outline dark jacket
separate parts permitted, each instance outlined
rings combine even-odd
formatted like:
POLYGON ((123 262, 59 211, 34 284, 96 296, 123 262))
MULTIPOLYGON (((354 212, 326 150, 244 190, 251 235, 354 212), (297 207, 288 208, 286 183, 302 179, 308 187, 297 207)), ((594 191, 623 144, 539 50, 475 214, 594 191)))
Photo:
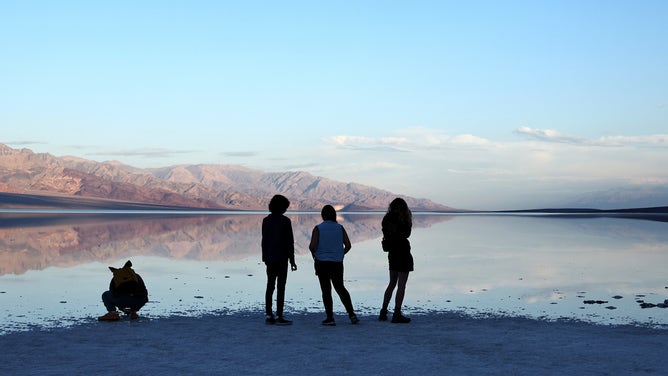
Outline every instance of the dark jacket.
POLYGON ((123 283, 118 286, 115 285, 113 278, 110 283, 109 290, 113 295, 118 296, 130 296, 144 299, 144 302, 148 302, 148 294, 147 289, 143 280, 140 275, 135 273, 137 277, 137 282, 132 281, 123 283))
POLYGON ((294 259, 294 241, 292 228, 290 219, 282 214, 271 214, 263 219, 262 226, 262 261, 266 263, 281 263, 286 262, 290 259, 294 259))
POLYGON ((408 239, 410 237, 412 229, 412 223, 401 221, 394 213, 387 213, 382 220, 382 230, 384 239, 390 252, 408 252, 411 248, 408 239))

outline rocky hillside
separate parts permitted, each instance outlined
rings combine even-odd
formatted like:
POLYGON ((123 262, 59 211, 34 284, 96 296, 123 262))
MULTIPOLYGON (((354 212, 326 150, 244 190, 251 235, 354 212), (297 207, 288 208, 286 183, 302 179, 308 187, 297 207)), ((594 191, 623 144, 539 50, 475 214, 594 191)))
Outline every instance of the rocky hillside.
MULTIPOLYGON (((291 210, 318 210, 325 204, 332 204, 340 210, 385 210, 389 202, 398 195, 391 192, 360 184, 340 182, 302 172, 268 173, 235 165, 183 165, 152 169, 141 169, 115 162, 98 162, 76 157, 57 157, 44 153, 35 153, 28 149, 13 149, 0 143, 0 192, 63 197, 76 197, 116 202, 174 207, 238 210, 265 210, 270 197, 277 193, 283 194, 292 201, 291 210)), ((445 211, 453 209, 427 200, 403 196, 414 211, 445 211)))

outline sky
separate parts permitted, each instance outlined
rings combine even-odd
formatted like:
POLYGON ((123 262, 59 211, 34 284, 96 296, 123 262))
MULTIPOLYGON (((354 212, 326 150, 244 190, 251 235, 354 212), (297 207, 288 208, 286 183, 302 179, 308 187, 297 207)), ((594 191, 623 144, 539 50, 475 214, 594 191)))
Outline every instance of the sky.
POLYGON ((400 194, 429 199, 455 208, 508 209, 547 206, 567 201, 584 193, 621 187, 663 186, 668 178, 668 90, 668 2, 662 1, 280 1, 110 1, 0 1, 0 144, 61 156, 74 155, 99 161, 116 160, 137 167, 159 167, 182 164, 237 164, 266 171, 302 171, 337 180, 371 185, 400 194))

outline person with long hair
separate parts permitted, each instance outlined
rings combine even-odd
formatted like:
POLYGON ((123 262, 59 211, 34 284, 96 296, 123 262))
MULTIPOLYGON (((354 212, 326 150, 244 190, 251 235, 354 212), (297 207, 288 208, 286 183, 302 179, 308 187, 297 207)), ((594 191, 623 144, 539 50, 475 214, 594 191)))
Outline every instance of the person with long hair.
POLYGON ((382 242, 383 250, 388 253, 389 269, 389 282, 384 294, 382 306, 379 317, 379 321, 387 321, 388 317, 388 306, 392 297, 395 287, 397 288, 395 299, 395 305, 391 323, 410 323, 410 318, 404 316, 401 311, 403 303, 407 281, 410 272, 414 270, 414 263, 408 238, 410 237, 412 228, 412 214, 405 200, 401 198, 395 198, 389 205, 387 212, 384 216, 382 222, 382 228, 383 238, 382 242))
POLYGON ((335 323, 333 312, 333 303, 331 291, 333 286, 345 308, 352 324, 356 324, 360 321, 355 314, 350 295, 344 285, 344 268, 343 264, 344 256, 351 248, 351 243, 344 227, 336 221, 336 210, 330 205, 325 205, 320 212, 323 222, 314 227, 309 247, 314 260, 316 273, 321 289, 323 302, 327 318, 321 324, 334 327, 335 323))

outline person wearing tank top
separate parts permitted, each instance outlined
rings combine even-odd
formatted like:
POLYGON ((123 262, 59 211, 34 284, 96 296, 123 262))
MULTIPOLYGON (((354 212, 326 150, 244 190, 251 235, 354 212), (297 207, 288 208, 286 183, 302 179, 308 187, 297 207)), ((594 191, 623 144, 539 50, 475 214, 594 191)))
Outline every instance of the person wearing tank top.
POLYGON ((351 248, 351 243, 344 227, 336 222, 336 210, 330 205, 325 205, 321 212, 323 222, 314 227, 309 247, 314 259, 315 270, 321 288, 323 304, 325 308, 326 318, 321 324, 331 326, 335 324, 333 312, 333 301, 331 291, 333 286, 348 314, 351 323, 357 324, 359 320, 354 312, 352 301, 349 293, 345 287, 343 278, 344 270, 343 264, 344 256, 351 248))

